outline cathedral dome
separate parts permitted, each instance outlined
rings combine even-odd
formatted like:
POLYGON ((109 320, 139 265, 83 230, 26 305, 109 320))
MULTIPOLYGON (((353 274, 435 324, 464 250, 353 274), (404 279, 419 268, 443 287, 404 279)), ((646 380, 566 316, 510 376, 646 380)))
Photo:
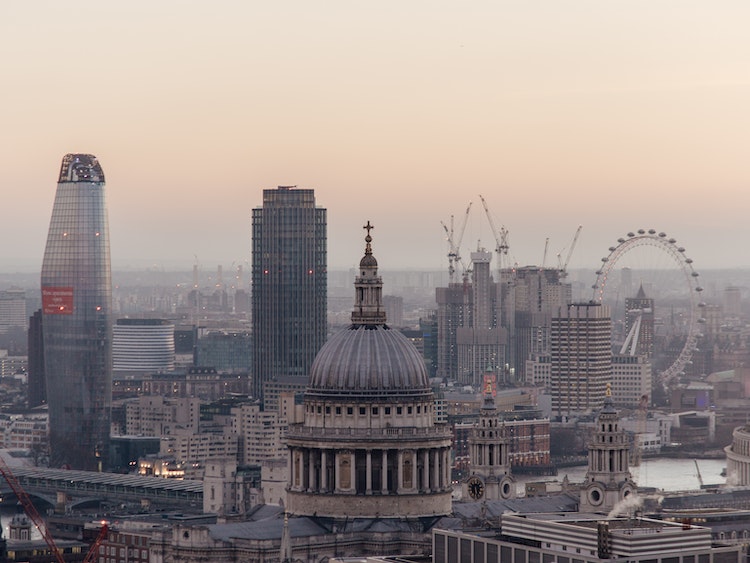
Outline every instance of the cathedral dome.
POLYGON ((400 331, 391 329, 384 325, 352 325, 348 328, 332 336, 319 352, 312 366, 308 393, 317 393, 353 395, 396 395, 421 394, 431 392, 427 372, 420 354, 414 346, 400 331))

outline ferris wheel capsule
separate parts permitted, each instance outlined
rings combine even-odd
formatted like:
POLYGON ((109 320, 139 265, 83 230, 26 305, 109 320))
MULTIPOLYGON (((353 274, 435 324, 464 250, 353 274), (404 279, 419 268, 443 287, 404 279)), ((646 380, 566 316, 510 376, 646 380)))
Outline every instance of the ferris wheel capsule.
POLYGON ((661 238, 665 238, 667 236, 666 233, 662 232, 660 232, 658 236, 661 238))
POLYGON ((653 229, 649 229, 648 233, 653 235, 654 234, 657 232, 653 229))
POLYGON ((631 238, 635 236, 636 235, 632 232, 628 232, 630 233, 627 233, 627 236, 631 238))
POLYGON ((669 241, 668 242, 672 244, 676 243, 676 239, 672 238, 671 238, 667 240, 669 241))
POLYGON ((623 238, 619 238, 618 237, 617 242, 621 244, 625 242, 625 239, 623 238))
POLYGON ((638 232, 638 234, 645 234, 645 230, 643 229, 639 229, 638 232))

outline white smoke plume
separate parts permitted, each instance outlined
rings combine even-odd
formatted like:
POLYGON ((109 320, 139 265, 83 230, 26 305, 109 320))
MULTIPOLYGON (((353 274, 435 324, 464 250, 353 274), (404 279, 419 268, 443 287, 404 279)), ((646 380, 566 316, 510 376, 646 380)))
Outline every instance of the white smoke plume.
POLYGON ((633 493, 617 503, 607 516, 607 519, 611 519, 620 516, 626 516, 634 512, 638 509, 642 507, 643 501, 637 494, 633 493))

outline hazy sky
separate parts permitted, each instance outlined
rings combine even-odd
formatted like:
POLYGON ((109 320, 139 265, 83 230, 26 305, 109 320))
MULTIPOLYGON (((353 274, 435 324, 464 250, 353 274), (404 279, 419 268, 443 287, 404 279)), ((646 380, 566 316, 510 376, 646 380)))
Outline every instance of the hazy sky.
POLYGON ((375 225, 374 246, 382 270, 390 268, 443 268, 447 249, 440 221, 462 215, 469 201, 475 201, 464 247, 495 246, 477 195, 485 195, 497 224, 509 228, 512 261, 540 264, 546 238, 550 237, 550 256, 566 248, 579 224, 584 227, 570 266, 595 268, 617 238, 634 229, 654 228, 674 236, 687 248, 697 267, 749 266, 750 211, 750 3, 745 0, 437 1, 378 2, 342 1, 33 1, 8 0, 0 3, 0 162, 3 210, 0 226, 0 271, 39 269, 62 155, 69 152, 91 152, 99 158, 107 178, 113 266, 190 266, 196 257, 203 266, 250 262, 250 210, 262 203, 262 188, 294 184, 315 189, 318 203, 328 209, 329 268, 356 264, 363 250, 362 226, 368 218, 375 225))

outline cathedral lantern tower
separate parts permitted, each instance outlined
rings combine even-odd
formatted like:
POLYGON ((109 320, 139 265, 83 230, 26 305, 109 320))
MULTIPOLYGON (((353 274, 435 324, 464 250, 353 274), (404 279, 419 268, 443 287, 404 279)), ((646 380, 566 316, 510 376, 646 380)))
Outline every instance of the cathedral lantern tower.
POLYGON ((579 508, 580 512, 610 512, 617 503, 636 493, 637 489, 628 468, 629 443, 627 435, 619 425, 619 416, 613 405, 611 389, 608 384, 603 408, 596 421, 596 428, 589 446, 588 470, 581 493, 579 508))
POLYGON ((304 423, 291 425, 287 437, 290 463, 287 493, 287 509, 290 514, 339 518, 414 518, 449 514, 451 510, 450 428, 435 421, 434 398, 422 357, 412 343, 399 331, 388 327, 382 300, 382 280, 378 273, 378 263, 372 252, 371 225, 368 221, 365 250, 355 282, 355 303, 349 327, 332 336, 314 359, 304 400, 304 423))
POLYGON ((466 500, 493 500, 515 498, 516 494, 516 484, 511 474, 511 469, 509 459, 509 440, 507 436, 506 428, 500 420, 494 400, 491 381, 485 381, 484 400, 477 425, 473 428, 469 441, 470 463, 470 475, 462 485, 462 497, 466 500))

